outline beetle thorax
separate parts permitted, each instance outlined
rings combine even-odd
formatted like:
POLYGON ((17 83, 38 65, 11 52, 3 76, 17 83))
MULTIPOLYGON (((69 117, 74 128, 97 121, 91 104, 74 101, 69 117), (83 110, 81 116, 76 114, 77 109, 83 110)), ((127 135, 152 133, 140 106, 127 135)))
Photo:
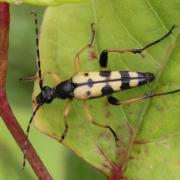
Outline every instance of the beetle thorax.
POLYGON ((67 99, 67 98, 71 99, 75 96, 73 96, 74 86, 72 83, 71 79, 69 79, 64 81, 63 81, 56 86, 55 89, 55 93, 57 98, 63 99, 67 99))

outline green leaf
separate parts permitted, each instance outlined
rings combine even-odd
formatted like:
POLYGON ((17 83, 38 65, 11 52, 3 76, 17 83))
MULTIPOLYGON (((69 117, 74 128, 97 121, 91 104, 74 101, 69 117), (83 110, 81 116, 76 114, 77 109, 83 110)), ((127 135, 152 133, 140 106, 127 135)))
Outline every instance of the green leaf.
POLYGON ((19 4, 26 3, 35 5, 48 6, 52 6, 59 5, 65 3, 76 3, 81 1, 85 1, 83 0, 0 0, 0 2, 3 1, 1 2, 6 2, 15 4, 19 4))
MULTIPOLYGON (((180 93, 159 97, 149 100, 143 100, 133 104, 124 106, 116 106, 108 105, 104 98, 89 100, 90 109, 98 123, 111 125, 115 130, 119 139, 119 148, 116 147, 112 134, 107 130, 95 126, 87 121, 82 102, 74 99, 68 119, 69 129, 63 144, 93 166, 100 170, 109 177, 115 178, 123 176, 133 179, 179 179, 180 175, 179 171, 180 131, 179 119, 180 93)), ((97 35, 94 47, 98 57, 103 49, 110 48, 121 48, 142 47, 151 42, 163 36, 173 25, 177 25, 180 18, 178 0, 141 1, 119 0, 112 1, 102 0, 97 1, 91 0, 90 2, 73 5, 72 4, 48 8, 45 14, 41 28, 40 47, 44 85, 53 86, 57 84, 44 72, 52 72, 56 73, 63 79, 69 79, 74 73, 74 58, 76 53, 85 45, 90 41, 91 35, 90 23, 95 22, 97 35)), ((180 65, 179 61, 180 57, 179 49, 180 45, 179 29, 177 27, 171 35, 160 43, 148 49, 144 52, 145 58, 130 53, 120 54, 110 54, 108 69, 115 70, 127 70, 143 72, 151 72, 156 74, 156 81, 145 86, 117 93, 115 95, 118 99, 123 100, 139 96, 149 92, 163 92, 179 88, 179 71, 180 65)), ((35 118, 35 126, 41 131, 49 136, 59 140, 64 129, 63 112, 66 101, 56 99, 50 104, 41 107, 35 118)), ((89 60, 88 55, 88 50, 81 55, 81 71, 99 71, 98 58, 95 60, 89 60)), ((34 96, 39 93, 38 82, 35 86, 34 96)))

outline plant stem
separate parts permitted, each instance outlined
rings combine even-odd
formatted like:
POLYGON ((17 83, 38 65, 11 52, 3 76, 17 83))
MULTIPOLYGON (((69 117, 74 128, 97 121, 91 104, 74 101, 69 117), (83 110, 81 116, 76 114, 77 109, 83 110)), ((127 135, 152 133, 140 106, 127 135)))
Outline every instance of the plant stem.
MULTIPOLYGON (((6 76, 8 61, 9 36, 9 27, 10 21, 9 8, 9 4, 4 2, 5 3, 0 3, 0 115, 2 118, 8 129, 14 138, 21 150, 23 151, 25 139, 26 139, 26 136, 16 119, 14 115, 8 102, 8 100, 6 94, 6 76)), ((48 171, 40 159, 36 152, 28 140, 27 144, 26 157, 34 171, 39 179, 47 180, 51 180, 52 178, 48 171)))

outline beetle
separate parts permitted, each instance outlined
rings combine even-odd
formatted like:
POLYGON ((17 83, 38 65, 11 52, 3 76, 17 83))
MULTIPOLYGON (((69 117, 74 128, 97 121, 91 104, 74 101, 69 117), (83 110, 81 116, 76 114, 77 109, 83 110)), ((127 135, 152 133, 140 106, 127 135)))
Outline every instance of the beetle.
MULTIPOLYGON (((41 66, 39 48, 39 44, 37 22, 37 16, 35 12, 33 12, 36 28, 36 37, 37 57, 38 77, 39 81, 40 93, 36 97, 36 106, 28 125, 26 132, 26 144, 32 121, 38 110, 44 104, 49 104, 56 98, 64 100, 68 100, 64 110, 64 130, 59 140, 61 143, 65 138, 68 131, 68 125, 67 120, 73 99, 83 100, 85 112, 89 121, 95 125, 102 128, 107 129, 111 132, 114 138, 117 147, 118 144, 118 137, 114 129, 109 125, 101 124, 96 122, 87 105, 87 100, 104 96, 106 96, 109 104, 115 105, 119 105, 128 104, 144 99, 171 94, 175 93, 180 91, 180 89, 159 93, 153 93, 145 94, 142 96, 133 98, 123 101, 119 100, 111 95, 115 92, 141 86, 150 82, 155 79, 155 74, 148 72, 143 72, 121 71, 110 71, 104 70, 92 72, 80 72, 80 54, 88 48, 92 47, 95 36, 95 31, 94 24, 91 25, 92 35, 91 41, 78 52, 75 57, 75 74, 67 80, 62 81, 57 75, 53 73, 48 73, 59 83, 54 87, 44 86, 41 73, 41 66)), ((99 61, 99 65, 103 68, 107 67, 108 58, 108 54, 114 52, 123 53, 128 52, 136 54, 141 54, 146 49, 158 43, 170 35, 175 27, 176 26, 172 26, 168 33, 163 36, 157 40, 141 48, 121 49, 122 48, 114 49, 104 49, 100 55, 99 61)), ((24 150, 24 160, 25 156, 26 150, 24 150)))

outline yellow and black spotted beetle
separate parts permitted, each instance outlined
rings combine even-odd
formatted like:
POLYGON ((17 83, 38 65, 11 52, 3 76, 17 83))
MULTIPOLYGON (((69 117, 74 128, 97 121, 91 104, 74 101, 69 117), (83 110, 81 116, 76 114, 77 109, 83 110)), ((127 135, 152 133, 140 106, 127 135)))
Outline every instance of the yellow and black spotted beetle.
MULTIPOLYGON (((66 136, 68 131, 68 125, 67 120, 71 105, 74 98, 79 100, 83 100, 84 104, 85 111, 87 115, 88 120, 95 125, 102 128, 108 129, 112 134, 114 138, 117 146, 118 142, 118 137, 116 133, 111 126, 97 123, 89 110, 86 100, 99 97, 106 96, 109 103, 113 105, 119 105, 132 103, 139 100, 175 93, 180 91, 180 89, 170 91, 161 93, 153 93, 145 94, 142 96, 126 100, 127 101, 121 101, 112 96, 112 93, 119 91, 128 89, 143 85, 153 81, 155 77, 154 74, 147 72, 142 72, 120 71, 108 71, 86 72, 80 72, 80 59, 79 57, 82 52, 88 48, 92 47, 93 42, 95 37, 95 33, 94 24, 91 25, 92 31, 92 38, 89 44, 82 48, 76 55, 74 60, 75 62, 75 74, 67 80, 61 81, 57 75, 53 73, 48 73, 59 83, 54 87, 44 86, 41 74, 41 69, 39 47, 38 33, 37 22, 37 18, 36 13, 32 12, 35 18, 36 30, 37 61, 38 70, 38 74, 39 84, 41 92, 37 95, 36 100, 36 107, 30 120, 27 129, 27 134, 26 136, 28 140, 28 135, 33 118, 38 110, 43 104, 47 103, 47 104, 51 103, 54 98, 64 99, 62 100, 68 99, 67 103, 64 110, 64 125, 65 123, 64 131, 60 137, 59 141, 62 142, 66 136)), ((107 65, 108 57, 108 53, 115 52, 122 53, 126 52, 130 52, 135 54, 138 53, 140 54, 146 49, 161 41, 171 34, 175 26, 173 26, 167 34, 155 41, 149 44, 142 48, 122 49, 107 49, 103 50, 100 56, 99 63, 101 67, 105 68, 107 65)), ((25 150, 24 153, 25 156, 25 150)))

